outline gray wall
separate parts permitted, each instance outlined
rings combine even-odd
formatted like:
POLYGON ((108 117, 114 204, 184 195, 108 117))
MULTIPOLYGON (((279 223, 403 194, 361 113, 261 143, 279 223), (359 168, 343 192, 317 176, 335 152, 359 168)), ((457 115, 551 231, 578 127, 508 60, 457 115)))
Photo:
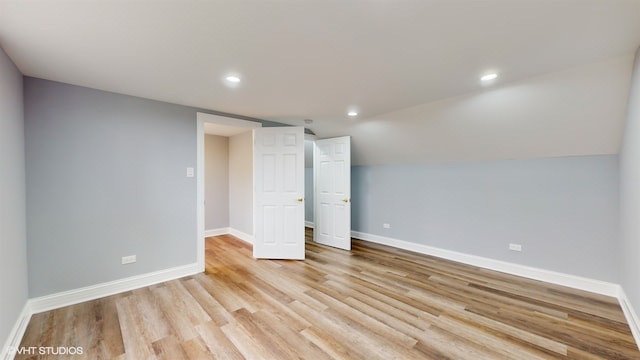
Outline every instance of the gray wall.
POLYGON ((24 134, 23 97, 23 80, 21 74, 0 47, 0 292, 0 347, 7 341, 11 330, 27 301, 28 293, 26 217, 25 208, 25 157, 24 134))
POLYGON ((622 285, 637 314, 640 310, 640 171, 640 48, 636 54, 628 105, 627 118, 620 158, 620 162, 621 242, 620 255, 622 270, 622 285))
POLYGON ((32 78, 25 78, 25 105, 27 216, 29 271, 29 295, 35 297, 196 262, 196 178, 186 178, 186 167, 196 167, 196 109, 32 78), (137 264, 120 265, 121 256, 137 254, 137 264))
POLYGON ((314 190, 313 183, 314 185, 313 178, 313 167, 306 167, 305 170, 305 221, 314 223, 314 190))
POLYGON ((314 203, 313 172, 313 157, 314 141, 309 140, 305 140, 304 144, 305 160, 305 221, 310 222, 314 222, 314 203))
POLYGON ((249 235, 253 235, 253 138, 251 130, 229 138, 229 226, 233 229, 237 230, 249 235))
POLYGON ((205 229, 210 230, 229 227, 229 141, 228 137, 213 135, 205 135, 205 142, 205 229))
POLYGON ((615 155, 484 162, 389 166, 352 167, 352 226, 354 230, 489 258, 601 280, 617 282, 619 277, 616 263, 618 230, 618 160, 615 155), (522 243, 522 253, 508 251, 508 243, 522 243), (384 229, 382 223, 390 223, 391 229, 384 229))

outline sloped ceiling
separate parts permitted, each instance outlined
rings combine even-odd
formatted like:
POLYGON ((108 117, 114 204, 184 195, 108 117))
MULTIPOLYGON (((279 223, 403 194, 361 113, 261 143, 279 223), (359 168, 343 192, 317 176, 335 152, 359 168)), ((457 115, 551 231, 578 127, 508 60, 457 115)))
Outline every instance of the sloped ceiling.
POLYGON ((369 1, 219 0, 205 1, 183 0, 162 1, 118 0, 64 1, 0 0, 0 44, 25 75, 120 93, 308 127, 319 136, 352 135, 354 164, 373 164, 430 161, 462 161, 614 153, 618 151, 631 69, 631 57, 640 43, 640 0, 431 0, 369 1), (227 73, 237 73, 243 80, 237 87, 227 87, 223 80, 227 73), (491 85, 481 84, 479 76, 490 71, 499 72, 499 78, 491 85), (353 107, 360 112, 354 119, 345 114, 353 107), (313 119, 309 126, 302 120, 313 119))

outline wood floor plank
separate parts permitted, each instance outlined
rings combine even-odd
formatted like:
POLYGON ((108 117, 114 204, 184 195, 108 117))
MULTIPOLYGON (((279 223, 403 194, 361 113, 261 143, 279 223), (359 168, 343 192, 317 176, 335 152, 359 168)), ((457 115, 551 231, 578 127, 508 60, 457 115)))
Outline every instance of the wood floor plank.
POLYGON ((339 300, 325 293, 314 290, 309 290, 311 294, 327 304, 329 309, 323 313, 328 314, 330 312, 337 314, 339 318, 349 320, 353 323, 358 324, 377 335, 382 337, 386 340, 410 349, 417 343, 417 340, 403 332, 396 329, 360 311, 356 308, 351 306, 343 299, 339 300))
POLYGON ((245 309, 240 309, 234 312, 235 323, 228 324, 222 327, 222 330, 235 346, 243 355, 247 359, 283 359, 290 358, 280 348, 273 346, 267 338, 267 334, 254 324, 250 315, 251 313, 245 309))
POLYGON ((128 359, 155 359, 155 352, 152 346, 152 341, 145 331, 139 319, 139 315, 136 311, 135 300, 128 296, 116 300, 116 305, 120 322, 125 352, 123 358, 128 359))
POLYGON ((164 314, 161 310, 159 302, 157 298, 153 294, 149 288, 144 288, 133 291, 133 293, 135 300, 136 312, 140 316, 136 318, 140 322, 138 325, 144 328, 144 332, 148 334, 150 340, 154 342, 170 335, 171 333, 171 328, 164 314))
POLYGON ((208 350, 215 359, 221 359, 240 360, 244 358, 242 355, 220 328, 220 324, 212 321, 212 322, 205 323, 198 326, 197 329, 202 339, 207 346, 208 350))
POLYGON ((196 279, 190 279, 185 281, 184 282, 184 286, 194 298, 201 306, 203 310, 207 313, 212 321, 218 326, 222 326, 228 323, 232 320, 232 316, 228 313, 220 303, 208 293, 196 279))
POLYGON ((300 354, 296 352, 295 347, 289 345, 286 338, 286 334, 276 332, 273 327, 268 324, 263 317, 257 316, 260 312, 252 313, 242 309, 235 312, 236 318, 241 326, 249 333, 253 336, 255 341, 259 343, 264 348, 268 348, 268 352, 261 352, 270 358, 277 359, 294 359, 299 358, 300 354))
POLYGON ((392 329, 396 330, 400 333, 409 337, 412 341, 407 342, 411 344, 411 348, 424 334, 424 330, 420 329, 393 316, 388 313, 375 308, 352 297, 348 297, 343 302, 356 310, 367 315, 392 329))
POLYGON ((336 343, 342 344, 339 349, 340 353, 349 354, 349 357, 337 357, 348 359, 385 359, 385 354, 379 352, 373 339, 369 339, 362 333, 352 327, 353 323, 340 319, 336 321, 335 317, 331 318, 324 312, 319 312, 297 301, 291 303, 292 308, 301 315, 306 317, 314 325, 310 328, 303 331, 308 338, 327 353, 331 353, 329 346, 335 346, 336 343))
POLYGON ((171 335, 158 340, 153 342, 152 346, 155 352, 157 359, 166 360, 181 360, 188 359, 188 357, 181 345, 181 343, 175 336, 171 335))
POLYGON ((229 279, 223 274, 217 273, 215 277, 210 277, 206 276, 202 277, 197 277, 198 280, 205 289, 221 304, 230 312, 235 311, 242 308, 246 308, 253 312, 257 310, 253 305, 245 300, 246 294, 242 293, 235 283, 231 282, 223 282, 229 279))
MULTIPOLYGON (((353 239, 351 252, 315 244, 307 230, 306 261, 257 260, 252 257, 251 245, 227 235, 206 239, 206 272, 200 274, 34 315, 27 327, 21 346, 49 347, 82 346, 85 354, 71 359, 434 359, 492 359, 640 359, 640 354, 617 299, 515 276, 353 239)), ((68 358, 53 355, 18 354, 16 360, 68 358)))
POLYGON ((280 336, 285 341, 287 345, 293 349, 295 354, 305 354, 305 358, 322 360, 323 359, 331 359, 328 355, 312 342, 300 336, 300 332, 289 326, 288 323, 277 317, 270 312, 261 310, 255 313, 254 316, 260 320, 262 324, 268 324, 267 328, 280 336))
POLYGON ((465 339, 441 329, 436 326, 433 326, 428 329, 426 338, 417 343, 414 349, 430 358, 435 355, 436 358, 453 359, 467 359, 490 360, 500 359, 504 358, 501 354, 479 346, 465 339))
POLYGON ((202 338, 198 337, 187 341, 181 344, 186 355, 188 359, 196 359, 200 360, 215 359, 213 354, 207 347, 204 342, 202 338))
MULTIPOLYGON (((198 336, 197 332, 195 330, 195 325, 191 320, 189 315, 183 311, 185 308, 185 302, 176 302, 175 297, 171 290, 166 287, 161 287, 153 290, 154 295, 158 298, 159 306, 172 330, 172 333, 177 335, 181 341, 184 341, 192 339, 198 336)), ((207 321, 211 321, 207 314, 207 321)))
MULTIPOLYGON (((444 314, 439 320, 436 326, 441 329, 453 334, 482 348, 488 349, 500 354, 500 358, 509 358, 525 360, 537 360, 551 358, 550 354, 546 354, 531 346, 526 347, 521 344, 513 342, 500 336, 496 336, 496 332, 492 331, 485 331, 483 328, 475 326, 468 326, 469 323, 459 321, 444 314)), ((557 355, 565 356, 566 352, 557 355)))
POLYGON ((458 320, 465 323, 463 327, 479 327, 490 333, 502 338, 506 341, 514 341, 522 343, 524 345, 529 345, 533 348, 537 347, 542 350, 566 356, 568 350, 567 346, 557 341, 552 340, 506 324, 482 317, 467 311, 446 313, 445 315, 458 320))
POLYGON ((331 358, 334 359, 363 359, 367 357, 358 353, 358 350, 344 343, 340 338, 327 333, 325 331, 319 330, 312 326, 302 331, 302 335, 319 348, 331 358))

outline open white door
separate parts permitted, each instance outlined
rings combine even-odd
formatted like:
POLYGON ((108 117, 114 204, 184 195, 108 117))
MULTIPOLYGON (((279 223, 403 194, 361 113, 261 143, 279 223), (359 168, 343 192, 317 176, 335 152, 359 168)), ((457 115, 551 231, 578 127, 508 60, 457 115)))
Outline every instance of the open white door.
POLYGON ((314 147, 314 185, 315 189, 314 210, 314 241, 323 244, 347 250, 351 250, 351 179, 350 136, 316 140, 314 147))
POLYGON ((254 222, 255 238, 253 248, 253 257, 258 258, 281 259, 305 259, 304 208, 304 132, 303 127, 272 127, 266 128, 254 129, 254 222))

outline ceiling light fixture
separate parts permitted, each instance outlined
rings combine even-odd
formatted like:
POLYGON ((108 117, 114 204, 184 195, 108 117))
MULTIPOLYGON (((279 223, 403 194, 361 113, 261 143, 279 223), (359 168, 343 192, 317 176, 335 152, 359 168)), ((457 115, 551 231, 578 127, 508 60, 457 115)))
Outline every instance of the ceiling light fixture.
POLYGON ((495 73, 490 73, 485 75, 480 78, 483 81, 487 81, 496 79, 499 76, 495 73))
POLYGON ((238 76, 230 75, 225 78, 225 79, 230 82, 233 83, 238 83, 240 82, 240 78, 238 76))
POLYGON ((349 111, 347 114, 348 116, 353 117, 357 116, 359 114, 355 111, 349 111))

